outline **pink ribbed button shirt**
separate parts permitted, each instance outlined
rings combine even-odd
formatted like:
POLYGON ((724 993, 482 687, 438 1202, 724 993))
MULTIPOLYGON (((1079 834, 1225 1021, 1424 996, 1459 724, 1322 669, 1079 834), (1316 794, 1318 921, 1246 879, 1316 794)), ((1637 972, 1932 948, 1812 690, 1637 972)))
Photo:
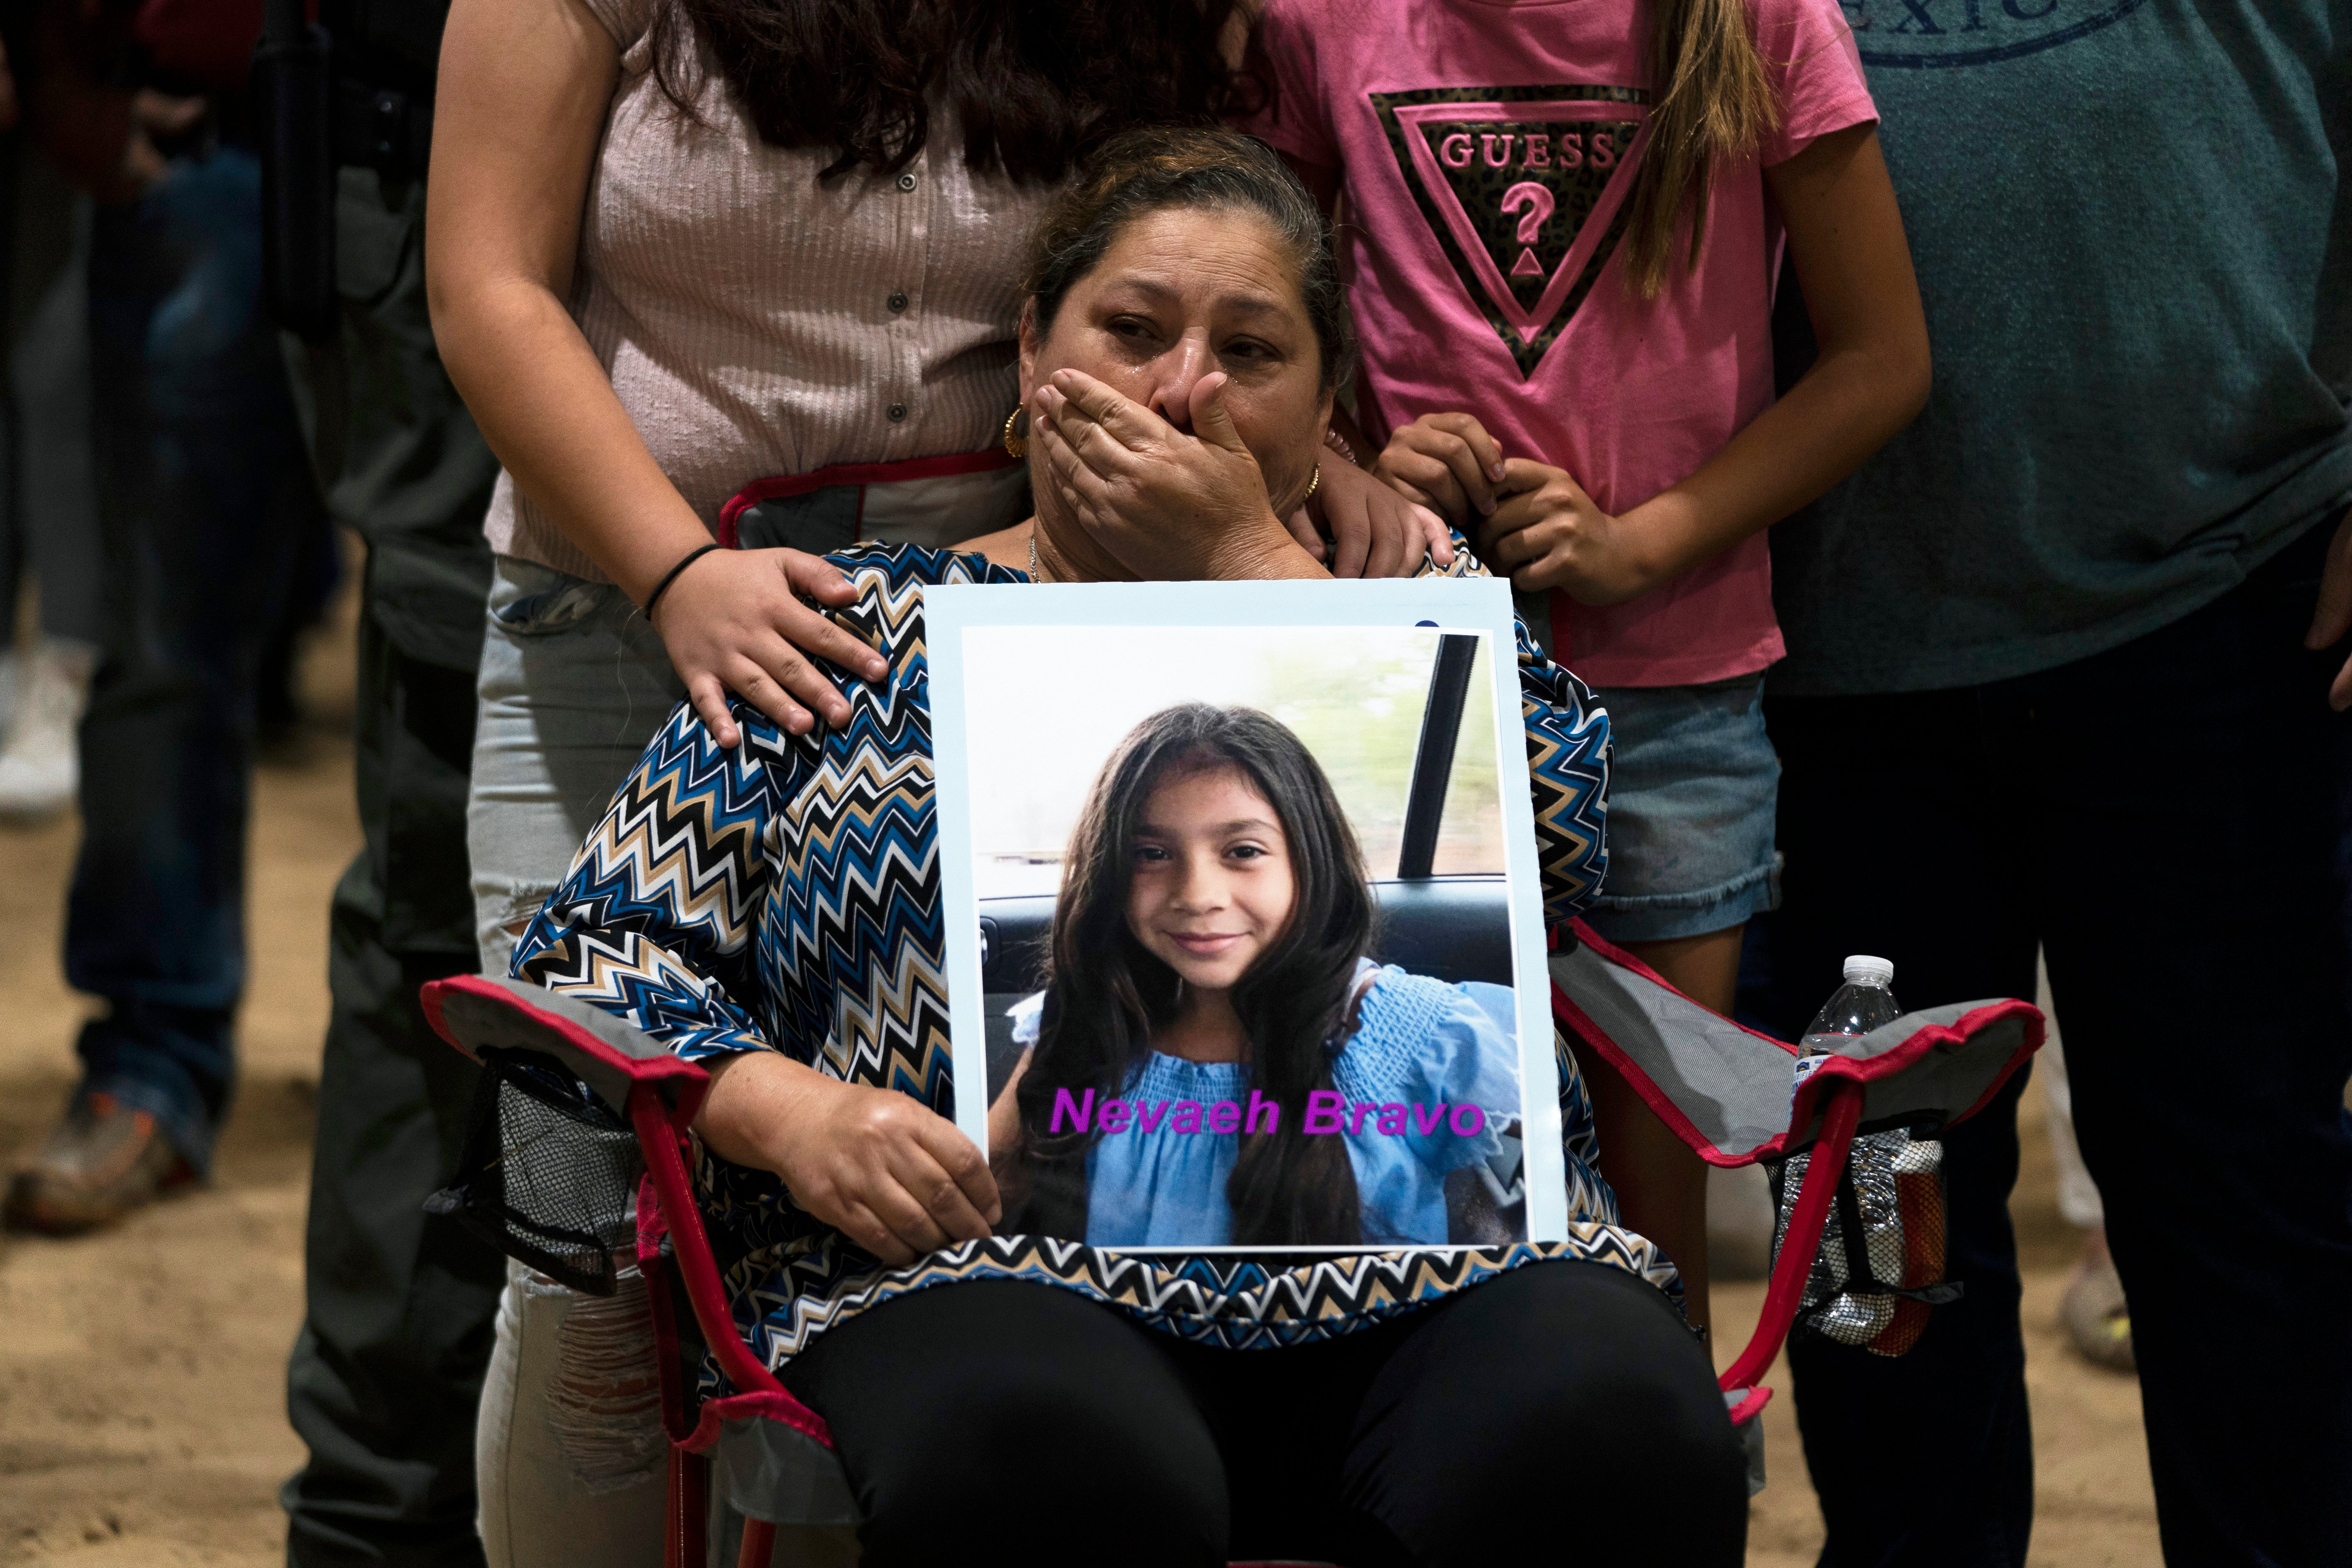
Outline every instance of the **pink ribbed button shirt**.
MULTIPOLYGON (((849 462, 881 462, 978 450, 990 445, 1014 403, 1019 278, 1028 235, 1055 188, 1016 185, 1000 173, 977 177, 965 166, 950 116, 934 116, 934 140, 900 175, 856 171, 819 183, 831 153, 766 146, 714 69, 706 71, 697 124, 675 113, 652 73, 649 0, 583 0, 622 49, 621 70, 584 206, 572 310, 656 460, 709 526, 729 498, 751 480, 849 462)), ((501 474, 484 524, 493 549, 593 580, 602 575, 535 502, 501 474)))

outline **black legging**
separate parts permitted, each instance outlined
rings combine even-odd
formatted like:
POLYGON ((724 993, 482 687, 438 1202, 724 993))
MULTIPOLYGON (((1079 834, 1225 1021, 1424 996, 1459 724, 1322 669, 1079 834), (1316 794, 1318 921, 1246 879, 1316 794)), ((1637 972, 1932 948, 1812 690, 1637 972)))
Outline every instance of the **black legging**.
POLYGON ((1241 1557, 1305 1557, 1360 1567, 1667 1562, 1696 1568, 1742 1562, 1747 1518, 1744 1461, 1704 1352, 1658 1291, 1609 1266, 1554 1261, 1521 1268, 1438 1305, 1328 1342, 1264 1352, 1195 1346, 1060 1288, 995 1279, 924 1289, 830 1330, 782 1373, 787 1388, 827 1419, 865 1520, 859 1537, 867 1568, 936 1563, 959 1547, 1020 1562, 1206 1565, 1241 1557))

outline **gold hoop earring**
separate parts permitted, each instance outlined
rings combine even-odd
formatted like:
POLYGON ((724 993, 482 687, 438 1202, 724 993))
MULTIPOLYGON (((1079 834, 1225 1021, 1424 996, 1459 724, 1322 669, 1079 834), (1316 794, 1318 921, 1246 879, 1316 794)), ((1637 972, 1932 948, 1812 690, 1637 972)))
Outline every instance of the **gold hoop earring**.
POLYGON ((1316 466, 1308 486, 1301 498, 1301 505, 1314 494, 1319 486, 1320 477, 1320 466, 1319 461, 1316 466))
POLYGON ((1015 459, 1025 458, 1028 446, 1027 437, 1015 433, 1014 425, 1023 411, 1018 404, 1008 416, 1003 426, 1003 444, 1008 454, 1015 459))

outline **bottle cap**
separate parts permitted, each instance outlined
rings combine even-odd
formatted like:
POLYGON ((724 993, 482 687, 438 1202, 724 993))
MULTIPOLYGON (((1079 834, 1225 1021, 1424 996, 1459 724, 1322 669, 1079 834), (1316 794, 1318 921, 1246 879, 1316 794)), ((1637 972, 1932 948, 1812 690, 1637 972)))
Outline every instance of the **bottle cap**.
POLYGON ((1843 973, 1844 980, 1853 984, 1890 987, 1895 967, 1890 960, 1870 955, 1852 955, 1844 958, 1843 973))

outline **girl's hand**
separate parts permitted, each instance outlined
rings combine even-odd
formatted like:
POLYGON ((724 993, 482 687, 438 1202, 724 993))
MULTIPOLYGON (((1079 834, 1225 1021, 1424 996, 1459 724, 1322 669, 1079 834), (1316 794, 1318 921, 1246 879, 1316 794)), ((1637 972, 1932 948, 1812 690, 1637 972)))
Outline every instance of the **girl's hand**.
POLYGON ((1301 546, 1340 578, 1409 577, 1417 574, 1425 555, 1433 556, 1440 568, 1452 565, 1454 552, 1450 532, 1444 518, 1331 451, 1321 458, 1322 479, 1306 506, 1292 513, 1286 523, 1301 546), (1322 528, 1318 532, 1313 514, 1319 511, 1322 528))
POLYGON ((953 1124, 905 1093, 843 1083, 773 1052, 751 1052, 720 1062, 698 1126, 707 1143, 723 1158, 773 1172, 802 1207, 887 1264, 898 1266, 957 1242, 988 1237, 1003 1209, 985 1157, 953 1124))
POLYGON ((1499 489, 1503 497, 1479 531, 1480 556, 1492 570, 1509 573, 1515 589, 1522 593, 1560 588, 1580 603, 1599 605, 1633 598, 1673 574, 1675 565, 1651 561, 1635 547, 1635 531, 1603 511, 1565 470, 1525 459, 1508 459, 1499 489))
POLYGON ((1034 437, 1043 443, 1045 473, 1062 504, 1103 550, 1139 579, 1148 581, 1236 580, 1320 574, 1274 513, 1260 465, 1241 439, 1222 401, 1227 377, 1221 372, 1202 376, 1191 388, 1191 436, 1083 372, 1063 369, 1033 399, 1034 437))
POLYGON ((835 725, 846 721, 849 704, 814 660, 826 660, 873 681, 887 676, 888 665, 873 648, 802 599, 836 607, 854 602, 856 593, 842 574, 820 558, 785 548, 742 552, 714 551, 691 563, 672 583, 655 607, 654 621, 693 707, 715 742, 728 749, 740 743, 740 731, 727 710, 730 689, 791 734, 812 729, 814 712, 835 725))
POLYGON ((1505 460, 1499 446, 1475 417, 1465 413, 1427 414, 1395 431, 1371 471, 1409 500, 1435 509, 1468 535, 1475 516, 1490 515, 1497 509, 1505 479, 1505 460))

